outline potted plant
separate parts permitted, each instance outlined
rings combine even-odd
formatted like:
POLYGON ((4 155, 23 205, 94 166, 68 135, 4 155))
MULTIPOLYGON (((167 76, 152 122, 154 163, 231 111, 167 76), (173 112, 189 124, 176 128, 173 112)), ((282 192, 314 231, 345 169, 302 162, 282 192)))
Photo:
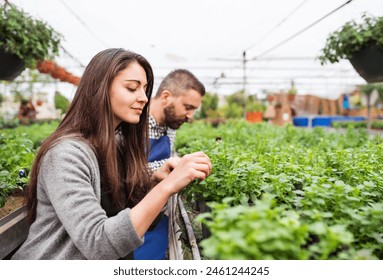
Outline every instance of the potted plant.
POLYGON ((6 80, 10 81, 19 75, 24 68, 35 68, 38 61, 42 61, 46 59, 51 59, 58 55, 60 42, 62 36, 46 23, 42 21, 33 18, 17 7, 5 1, 5 4, 0 6, 0 80, 6 80), (15 65, 14 69, 11 65, 15 65))
POLYGON ((383 70, 381 66, 383 63, 383 17, 373 17, 363 14, 362 21, 358 23, 354 20, 346 23, 339 29, 329 35, 327 39, 325 47, 321 51, 319 58, 322 65, 327 62, 334 63, 339 62, 340 59, 349 59, 356 71, 369 83, 379 82, 383 81, 383 70))

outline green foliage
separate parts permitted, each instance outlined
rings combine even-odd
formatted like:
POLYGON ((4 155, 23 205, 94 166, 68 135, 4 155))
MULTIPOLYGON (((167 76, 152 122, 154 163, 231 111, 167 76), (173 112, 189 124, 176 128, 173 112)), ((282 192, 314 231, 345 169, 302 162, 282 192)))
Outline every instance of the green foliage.
POLYGON ((69 108, 70 102, 67 98, 60 93, 56 91, 54 99, 56 109, 61 109, 63 113, 67 112, 68 108, 69 108))
POLYGON ((225 118, 230 119, 243 118, 244 114, 244 110, 246 109, 246 112, 264 112, 266 108, 261 102, 257 100, 255 95, 251 95, 246 98, 243 91, 239 91, 225 97, 227 104, 218 108, 218 102, 219 100, 217 95, 206 93, 202 101, 202 105, 200 110, 196 112, 195 119, 203 119, 208 118, 212 119, 216 118, 220 119, 225 118))
POLYGON ((360 88, 362 94, 368 95, 372 93, 375 89, 377 91, 380 99, 383 100, 383 84, 381 83, 371 83, 363 85, 360 88))
POLYGON ((331 126, 335 128, 348 128, 350 127, 352 129, 357 128, 355 129, 363 128, 367 128, 367 122, 363 121, 332 121, 331 126))
POLYGON ((246 101, 245 96, 243 91, 239 91, 237 92, 225 97, 226 101, 227 101, 227 105, 223 106, 220 108, 222 112, 224 117, 229 119, 234 118, 239 118, 243 117, 244 111, 244 109, 246 105, 246 101))
POLYGON ((301 248, 308 236, 308 226, 300 224, 298 212, 286 209, 283 205, 274 207, 275 203, 269 199, 264 199, 256 202, 255 206, 249 207, 241 205, 240 206, 230 207, 226 204, 211 203, 212 212, 199 216, 202 221, 207 224, 212 234, 211 238, 202 241, 201 246, 206 257, 213 259, 237 259, 241 260, 245 259, 249 260, 264 259, 308 259, 307 252, 301 248))
POLYGON ((383 121, 381 120, 375 120, 377 121, 372 121, 371 126, 371 128, 375 129, 379 129, 382 130, 383 128, 383 121))
POLYGON ((18 189, 22 190, 22 186, 26 183, 25 178, 19 178, 19 170, 23 168, 29 168, 31 165, 34 157, 33 142, 25 137, 27 135, 20 135, 23 137, 17 137, 13 135, 0 134, 0 203, 0 207, 4 206, 7 195, 18 189))
POLYGON ((1 117, 0 118, 0 129, 8 128, 12 128, 17 127, 20 123, 19 119, 15 118, 10 120, 7 120, 1 117))
POLYGON ((244 107, 246 105, 246 101, 245 96, 243 91, 239 91, 227 96, 226 95, 226 100, 228 104, 232 104, 233 103, 237 104, 242 107, 244 107))
MULTIPOLYGON (((332 127, 337 128, 344 128, 351 129, 351 130, 363 128, 367 128, 367 122, 365 121, 356 121, 352 122, 344 121, 340 121, 336 122, 332 122, 332 127)), ((383 129, 383 121, 381 120, 373 120, 371 123, 371 128, 374 129, 379 129, 379 130, 383 129)))
POLYGON ((319 58, 322 65, 327 62, 334 63, 339 62, 340 59, 349 59, 353 57, 353 55, 367 46, 374 45, 383 48, 383 17, 371 17, 364 14, 362 17, 362 22, 359 23, 354 20, 346 23, 339 29, 329 35, 327 39, 325 47, 321 51, 319 58))
POLYGON ((266 110, 266 106, 261 103, 261 102, 257 100, 256 96, 248 96, 248 98, 246 104, 246 111, 249 112, 263 112, 266 110))
POLYGON ((381 137, 370 138, 365 130, 349 127, 343 133, 327 132, 319 127, 307 130, 290 126, 280 127, 270 126, 265 123, 251 124, 244 121, 231 121, 216 128, 200 123, 195 123, 181 127, 177 132, 176 148, 180 155, 200 150, 204 151, 212 161, 212 174, 202 182, 195 181, 181 193, 188 200, 204 200, 213 208, 212 213, 203 216, 212 236, 203 242, 203 253, 210 258, 223 259, 383 259, 383 230, 382 215, 383 183, 381 179, 383 175, 383 141, 381 137), (293 235, 297 242, 290 241, 287 235, 293 235), (286 219, 290 219, 290 224, 283 224, 286 219), (266 197, 273 199, 265 201, 266 197), (266 238, 257 240, 261 236, 266 238))
POLYGON ((21 177, 19 171, 24 170, 26 171, 31 169, 32 164, 36 151, 40 145, 40 142, 50 134, 51 134, 58 124, 56 121, 51 123, 37 124, 29 126, 22 126, 12 129, 4 129, 0 131, 0 208, 3 207, 7 196, 18 190, 22 190, 27 182, 28 180, 28 173, 21 177))
POLYGON ((58 54, 59 50, 60 40, 62 36, 46 23, 40 20, 34 19, 27 14, 22 10, 13 5, 5 4, 0 7, 0 47, 2 47, 8 52, 16 55, 24 61, 27 68, 34 68, 39 60, 51 59, 58 54))
POLYGON ((297 94, 297 90, 295 86, 293 86, 288 90, 288 94, 292 95, 296 95, 297 94))
POLYGON ((202 101, 202 103, 198 117, 199 118, 204 118, 211 117, 210 115, 209 117, 209 112, 213 112, 217 110, 218 106, 218 96, 215 94, 206 93, 203 98, 202 101))
POLYGON ((224 117, 230 119, 235 118, 239 118, 243 117, 243 112, 244 108, 239 104, 237 103, 232 102, 234 103, 229 103, 221 108, 224 114, 224 117))

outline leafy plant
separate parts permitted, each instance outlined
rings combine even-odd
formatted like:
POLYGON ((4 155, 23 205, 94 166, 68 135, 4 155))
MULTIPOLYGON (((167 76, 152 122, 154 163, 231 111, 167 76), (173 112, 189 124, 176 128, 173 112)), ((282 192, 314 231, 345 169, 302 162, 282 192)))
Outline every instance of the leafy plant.
POLYGON ((230 121, 215 128, 201 122, 186 125, 178 130, 175 146, 180 155, 200 150, 204 151, 210 157, 213 167, 212 174, 202 182, 195 181, 187 188, 183 190, 182 196, 188 200, 197 202, 203 200, 211 207, 212 212, 201 216, 211 233, 211 237, 202 242, 203 252, 208 258, 223 259, 382 259, 383 229, 382 223, 383 173, 383 149, 381 136, 370 138, 365 129, 355 129, 351 127, 342 132, 327 132, 319 126, 309 130, 303 130, 292 126, 276 127, 265 124, 250 124, 244 121, 230 121), (286 238, 285 234, 296 237, 296 243, 286 238), (257 237, 264 237, 261 242, 257 237), (286 224, 286 219, 292 222, 286 224), (264 199, 271 196, 271 200, 264 199))
POLYGON ((383 129, 383 121, 379 120, 381 121, 378 120, 377 121, 373 121, 371 127, 375 129, 383 129))
POLYGON ((0 208, 4 205, 7 195, 18 189, 22 191, 23 185, 27 182, 26 176, 20 177, 19 172, 21 169, 30 168, 34 157, 33 142, 25 137, 27 135, 21 135, 24 137, 17 137, 14 135, 10 135, 0 134, 0 153, 1 157, 0 164, 0 208))
POLYGON ((216 111, 218 107, 218 97, 216 94, 206 93, 203 98, 201 106, 199 110, 198 111, 198 115, 196 111, 196 119, 198 119, 210 117, 209 112, 211 115, 211 113, 216 111))
POLYGON ((360 88, 361 93, 367 95, 371 94, 375 89, 378 92, 379 96, 380 99, 383 100, 383 84, 381 83, 371 83, 363 85, 360 88))
POLYGON ((56 92, 55 95, 54 100, 56 109, 58 109, 62 110, 62 114, 63 113, 67 112, 68 109, 70 104, 70 101, 64 96, 59 92, 56 92))
POLYGON ((243 113, 244 109, 242 105, 232 102, 234 103, 229 103, 221 108, 224 114, 224 117, 228 119, 232 119, 239 118, 243 117, 243 113))
POLYGON ((367 46, 375 45, 383 49, 383 17, 372 17, 365 14, 362 17, 362 22, 359 23, 354 20, 346 23, 339 29, 329 35, 327 39, 325 47, 321 51, 319 58, 322 65, 326 63, 326 62, 335 63, 342 59, 351 59, 353 55, 367 46))
POLYGON ((198 216, 200 220, 208 225, 212 235, 211 237, 202 241, 201 244, 204 253, 208 258, 215 259, 246 259, 250 260, 259 259, 308 259, 307 252, 301 248, 308 236, 308 226, 300 224, 298 212, 290 211, 283 206, 272 207, 275 202, 269 199, 259 200, 253 207, 243 206, 228 207, 228 198, 222 204, 214 203, 210 203, 213 212, 198 216))
POLYGON ((364 121, 332 121, 331 126, 335 128, 347 128, 349 127, 353 129, 356 128, 367 128, 367 123, 364 121))
POLYGON ((246 112, 263 112, 266 110, 266 106, 261 103, 261 102, 257 100, 256 96, 249 96, 247 101, 246 104, 246 112))
POLYGON ((58 122, 54 122, 39 124, 34 124, 30 126, 21 126, 11 129, 3 129, 0 134, 0 208, 4 206, 7 196, 11 196, 15 192, 23 189, 28 180, 28 172, 31 168, 35 153, 39 146, 41 141, 54 131, 54 129, 58 126, 58 122))
POLYGON ((0 6, 0 47, 4 48, 5 51, 16 55, 23 60, 27 68, 35 68, 37 62, 41 60, 50 59, 59 54, 59 46, 62 35, 57 32, 45 22, 33 18, 17 7, 6 2, 4 5, 0 6))

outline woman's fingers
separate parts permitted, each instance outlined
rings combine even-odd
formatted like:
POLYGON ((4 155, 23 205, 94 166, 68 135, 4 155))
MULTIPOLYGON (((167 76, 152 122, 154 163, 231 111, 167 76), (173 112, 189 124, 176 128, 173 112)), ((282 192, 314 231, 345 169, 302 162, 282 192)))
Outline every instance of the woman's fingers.
POLYGON ((200 179, 204 179, 208 176, 210 175, 212 168, 211 162, 209 158, 203 153, 195 153, 187 156, 185 156, 186 166, 190 167, 189 171, 193 174, 190 175, 194 178, 191 179, 196 179, 196 178, 200 179))
POLYGON ((197 153, 190 154, 190 160, 198 164, 202 164, 201 167, 203 167, 203 170, 207 176, 211 173, 212 167, 212 165, 210 159, 207 155, 202 152, 195 152, 197 153))
POLYGON ((211 167, 207 164, 198 164, 195 169, 197 174, 195 179, 199 179, 203 180, 207 178, 210 175, 211 171, 211 167))
POLYGON ((195 152, 197 153, 188 154, 177 160, 177 163, 174 169, 169 175, 167 179, 174 184, 175 189, 173 191, 174 193, 179 191, 187 186, 196 179, 203 180, 207 178, 210 174, 212 169, 212 165, 210 160, 208 156, 202 152, 195 152))

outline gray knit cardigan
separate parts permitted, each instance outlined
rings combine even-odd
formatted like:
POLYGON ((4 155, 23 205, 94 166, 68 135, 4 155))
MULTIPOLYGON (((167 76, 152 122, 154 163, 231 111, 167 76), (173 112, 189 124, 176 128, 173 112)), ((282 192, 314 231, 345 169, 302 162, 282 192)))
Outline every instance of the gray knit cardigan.
POLYGON ((143 243, 143 239, 137 235, 130 219, 130 209, 121 210, 116 216, 108 218, 100 203, 101 199, 100 176, 98 162, 95 154, 87 144, 81 141, 70 139, 65 139, 58 143, 45 154, 42 161, 38 178, 37 191, 37 212, 36 219, 30 227, 27 239, 13 257, 13 259, 117 259, 125 256, 143 243))

